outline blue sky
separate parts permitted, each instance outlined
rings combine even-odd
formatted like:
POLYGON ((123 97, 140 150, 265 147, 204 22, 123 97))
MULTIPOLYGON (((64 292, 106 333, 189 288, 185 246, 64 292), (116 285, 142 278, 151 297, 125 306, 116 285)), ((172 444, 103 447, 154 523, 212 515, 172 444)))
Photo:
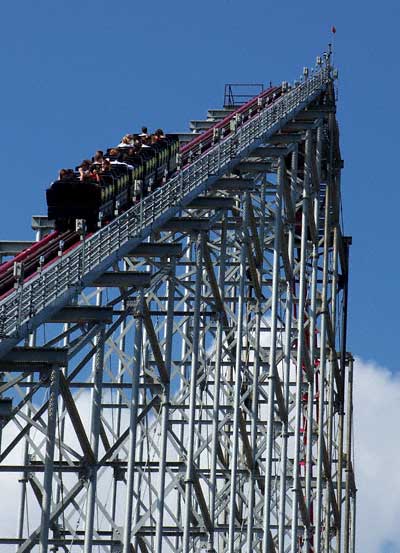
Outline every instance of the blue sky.
POLYGON ((304 65, 312 65, 331 39, 330 27, 336 25, 335 58, 340 72, 338 115, 341 128, 342 156, 346 162, 342 180, 344 207, 345 233, 353 236, 349 317, 349 350, 395 372, 399 369, 397 320, 400 303, 398 284, 400 268, 398 238, 400 197, 397 166, 400 126, 397 93, 400 84, 398 44, 400 4, 394 0, 383 0, 378 4, 366 0, 323 2, 319 0, 272 2, 265 0, 204 0, 197 2, 179 0, 144 2, 129 0, 22 0, 2 3, 0 26, 0 56, 2 75, 0 93, 0 149, 2 201, 0 223, 0 239, 31 239, 30 215, 46 213, 44 190, 60 168, 74 165, 97 149, 117 142, 123 133, 135 131, 144 123, 152 128, 160 126, 171 132, 185 130, 189 120, 201 118, 209 107, 218 107, 222 104, 224 83, 293 80, 299 76, 304 65))
POLYGON ((398 368, 398 350, 393 328, 397 322, 399 260, 397 243, 399 191, 396 171, 391 168, 397 157, 399 118, 396 97, 399 84, 397 39, 400 8, 394 0, 383 0, 377 9, 373 2, 316 1, 274 3, 263 0, 251 0, 245 3, 234 0, 191 2, 180 0, 146 2, 98 0, 22 0, 3 4, 0 35, 2 76, 0 111, 2 130, 0 137, 3 201, 0 223, 0 238, 5 239, 30 239, 30 215, 45 213, 44 189, 61 167, 74 165, 96 149, 116 142, 124 132, 137 130, 141 123, 174 131, 187 129, 188 120, 202 117, 208 107, 221 106, 224 82, 278 82, 297 78, 304 65, 313 65, 316 55, 327 47, 332 23, 336 25, 335 56, 340 72, 338 116, 341 124, 342 154, 345 161, 343 184, 345 231, 353 236, 350 305, 349 348, 365 358, 375 360, 393 370, 398 368))
POLYGON ((311 65, 330 39, 331 24, 337 25, 335 56, 340 72, 338 116, 341 124, 342 148, 345 167, 343 174, 345 232, 353 235, 350 307, 349 348, 365 358, 375 360, 393 370, 398 368, 398 350, 393 328, 397 322, 399 260, 397 243, 399 191, 396 172, 392 166, 397 157, 399 118, 396 97, 399 84, 397 39, 400 8, 395 1, 383 0, 378 11, 372 2, 322 2, 316 1, 277 3, 255 0, 244 3, 234 0, 204 1, 197 3, 180 0, 147 2, 90 0, 22 1, 3 4, 0 36, 2 77, 0 111, 2 130, 0 137, 3 200, 0 234, 1 239, 25 239, 30 237, 30 215, 45 213, 44 189, 61 167, 72 165, 91 154, 96 148, 112 144, 125 132, 135 130, 143 123, 173 131, 186 129, 189 119, 203 116, 207 108, 221 105, 224 83, 292 80, 299 75, 304 65, 311 65))

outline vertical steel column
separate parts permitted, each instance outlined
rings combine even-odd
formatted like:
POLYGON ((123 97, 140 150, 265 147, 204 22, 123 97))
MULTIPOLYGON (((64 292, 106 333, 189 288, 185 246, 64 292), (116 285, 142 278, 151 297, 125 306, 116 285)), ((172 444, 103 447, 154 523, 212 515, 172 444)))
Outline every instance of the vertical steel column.
MULTIPOLYGON (((264 249, 265 231, 266 209, 266 189, 268 176, 267 172, 262 180, 260 187, 260 207, 261 219, 259 227, 259 240, 261 247, 264 256, 264 249)), ((263 264, 265 259, 261 259, 261 267, 263 264)))
MULTIPOLYGON (((337 362, 336 345, 336 328, 337 308, 338 286, 338 252, 339 230, 339 214, 340 198, 337 168, 332 166, 333 174, 331 195, 332 199, 331 230, 333 233, 333 249, 331 263, 331 299, 330 303, 331 311, 331 325, 333 343, 330 348, 329 363, 329 384, 328 389, 329 393, 328 402, 327 431, 327 455, 331 468, 333 464, 332 454, 333 446, 333 422, 335 413, 334 396, 335 379, 334 376, 334 369, 337 362)), ((332 501, 330 495, 330 484, 327 480, 326 487, 326 503, 328 516, 327 517, 325 527, 325 550, 329 550, 329 543, 332 538, 330 510, 332 501)), ((340 515, 339 517, 339 526, 336 530, 336 536, 340 535, 340 515)), ((338 498, 338 504, 341 499, 338 498)))
MULTIPOLYGON (((319 232, 320 204, 319 200, 321 173, 322 151, 322 124, 317 128, 316 155, 316 161, 318 182, 314 184, 313 213, 317 234, 316 241, 312 244, 311 269, 310 334, 309 340, 310 362, 313 373, 313 378, 308 382, 307 399, 307 442, 305 454, 306 458, 305 483, 305 501, 311 524, 313 521, 313 511, 312 506, 313 498, 312 493, 313 463, 313 444, 314 422, 314 388, 315 370, 317 358, 316 351, 317 302, 318 263, 319 253, 319 232)), ((307 532, 305 538, 305 549, 306 553, 311 553, 313 537, 307 532)))
POLYGON ((291 540, 291 553, 296 553, 298 545, 297 542, 298 524, 299 494, 302 493, 300 478, 300 452, 302 405, 303 379, 303 363, 306 355, 304 330, 305 322, 306 276, 307 248, 307 238, 309 225, 310 179, 310 172, 312 149, 312 131, 308 129, 306 133, 304 174, 302 202, 301 241, 299 286, 298 316, 297 327, 297 362, 296 375, 294 441, 293 482, 292 511, 291 540))
MULTIPOLYGON (((285 553, 286 500, 287 488, 288 447, 289 427, 289 415, 287 419, 283 421, 282 432, 282 445, 281 458, 280 481, 279 516, 278 527, 278 549, 279 553, 285 553)), ((284 366, 284 400, 287 411, 289 413, 290 369, 291 365, 292 335, 292 329, 293 301, 295 293, 295 281, 287 281, 286 292, 285 325, 284 366)), ((295 205, 295 193, 297 185, 298 161, 298 146, 296 143, 291 159, 291 192, 292 204, 295 205)), ((295 220, 289 222, 288 250, 289 264, 293 267, 294 247, 295 220)))
POLYGON ((39 544, 39 549, 40 553, 48 553, 49 530, 52 490, 52 485, 54 469, 54 461, 55 439, 56 426, 58 407, 59 379, 59 368, 55 367, 51 370, 50 381, 47 430, 46 441, 46 448, 44 472, 42 505, 41 508, 42 511, 39 544))
MULTIPOLYGON (((343 465, 343 450, 344 428, 344 416, 345 414, 344 409, 344 405, 342 399, 340 399, 339 411, 338 432, 338 449, 337 472, 337 498, 339 518, 341 524, 336 536, 337 540, 337 552, 340 553, 342 552, 342 529, 343 525, 342 514, 342 487, 343 465)), ((346 367, 344 365, 341 370, 344 372, 346 367)), ((342 380, 342 387, 343 389, 343 382, 342 380)), ((342 389, 343 393, 346 391, 342 389)))
MULTIPOLYGON (((61 423, 58 429, 58 437, 59 443, 63 443, 65 436, 66 406, 63 398, 61 398, 59 412, 59 418, 61 418, 61 423)), ((59 482, 57 482, 56 489, 56 505, 60 502, 62 498, 63 488, 62 484, 63 474, 61 468, 58 474, 59 478, 59 482)), ((70 327, 70 323, 65 323, 63 329, 64 332, 67 333, 63 341, 63 347, 68 349, 70 337, 68 332, 70 327)), ((68 374, 68 369, 66 366, 62 371, 66 378, 68 374)), ((62 452, 60 449, 59 454, 59 461, 62 462, 62 452)))
POLYGON ((241 386, 242 354, 243 326, 243 320, 245 296, 246 260, 246 243, 244 237, 247 230, 250 198, 246 191, 243 209, 243 230, 240 254, 240 263, 238 304, 236 340, 235 379, 233 403, 232 449, 231 458, 230 485, 229 517, 228 522, 228 553, 234 553, 236 505, 236 497, 239 439, 238 431, 239 426, 241 386))
POLYGON ((321 296, 321 302, 322 306, 321 311, 320 352, 320 385, 318 407, 319 421, 318 419, 317 462, 316 508, 315 513, 315 553, 321 553, 322 531, 323 526, 322 519, 322 509, 323 499, 322 492, 324 476, 323 464, 324 436, 325 406, 325 388, 327 353, 327 317, 329 317, 327 294, 329 274, 329 255, 330 233, 331 229, 330 224, 331 191, 333 174, 332 173, 332 164, 333 134, 330 114, 330 148, 331 150, 325 199, 325 209, 323 249, 323 278, 321 296))
POLYGON ((123 535, 123 553, 131 553, 131 544, 133 501, 134 473, 135 469, 136 445, 137 422, 139 391, 139 382, 141 367, 142 341, 143 333, 143 317, 144 295, 143 288, 140 288, 138 296, 138 302, 135 315, 135 329, 134 346, 132 370, 132 379, 130 409, 129 442, 128 454, 127 481, 125 508, 124 526, 123 535))
MULTIPOLYGON (((140 468, 137 472, 137 476, 134 482, 133 498, 136 498, 135 507, 133 517, 133 526, 136 527, 141 517, 142 512, 141 497, 141 493, 143 478, 143 468, 140 468)), ((136 432, 136 443, 139 444, 135 452, 135 459, 137 464, 140 464, 140 467, 144 467, 144 457, 145 445, 148 454, 148 448, 144 438, 146 431, 146 418, 138 424, 136 432)), ((147 367, 148 347, 146 344, 146 329, 143 327, 142 340, 143 347, 142 356, 142 361, 143 373, 147 367)), ((144 406, 146 403, 146 388, 144 387, 138 391, 138 406, 141 402, 144 406)), ((138 551, 138 537, 136 533, 133 537, 133 547, 134 551, 138 551)))
POLYGON ((96 351, 93 369, 93 386, 91 396, 90 429, 90 442, 95 464, 90 469, 89 483, 87 495, 86 514, 84 548, 84 553, 92 553, 95 508, 97 485, 97 466, 101 417, 101 409, 102 389, 103 375, 104 353, 105 327, 104 323, 100 325, 99 331, 96 337, 96 351))
MULTIPOLYGON (((352 494, 351 485, 351 473, 352 469, 351 465, 352 453, 352 427, 353 405, 353 364, 354 362, 352 357, 350 357, 349 362, 347 388, 347 407, 346 450, 346 471, 345 494, 345 513, 344 536, 344 553, 351 553, 350 545, 351 535, 350 523, 351 515, 351 498, 352 494)), ((354 521, 353 522, 353 526, 355 526, 354 521)))
MULTIPOLYGON (((132 502, 136 502, 133 517, 133 527, 137 526, 141 517, 144 513, 146 508, 142 495, 142 485, 147 486, 144 474, 150 453, 148 430, 148 418, 146 415, 137 426, 135 440, 137 447, 135 445, 135 462, 137 467, 136 478, 134 477, 132 502), (147 456, 146 462, 144 457, 145 451, 147 456)), ((146 372, 153 358, 151 348, 147 339, 148 335, 146 327, 142 323, 141 350, 141 362, 139 370, 139 378, 141 371, 143 376, 143 387, 138 389, 137 398, 137 404, 146 405, 147 400, 146 377, 145 379, 146 372)), ((133 550, 138 551, 142 543, 136 532, 132 538, 133 550)), ((153 273, 153 265, 148 262, 142 267, 147 271, 153 273)), ((151 489, 149 483, 148 494, 148 501, 151 502, 151 489)), ((151 296, 148 303, 148 307, 151 312, 151 296)), ((155 239, 153 234, 149 240, 155 239)))
MULTIPOLYGON (((158 514, 156 530, 155 551, 158 553, 162 553, 162 538, 164 511, 166 465, 169 416, 170 395, 170 381, 164 383, 164 391, 161 406, 161 440, 159 470, 159 475, 160 479, 159 483, 158 514)), ((167 286, 168 286, 167 299, 167 310, 165 334, 165 365, 170 378, 171 372, 172 342, 173 326, 175 285, 174 281, 175 277, 175 257, 171 257, 169 261, 171 265, 167 286)))
MULTIPOLYGON (((112 487, 112 497, 111 501, 112 505, 111 512, 111 517, 114 522, 116 518, 116 514, 118 491, 118 481, 114 475, 112 487)), ((122 408, 123 398, 122 389, 117 389, 117 403, 118 407, 117 416, 117 435, 119 436, 121 433, 121 428, 122 408)), ((121 322, 120 329, 120 335, 121 337, 119 341, 121 351, 124 352, 125 350, 126 339, 125 334, 126 322, 126 318, 121 322)), ((117 380, 120 386, 124 381, 124 368, 123 363, 120 357, 118 361, 118 365, 117 380)), ((127 270, 126 266, 123 270, 127 270)), ((124 304, 122 308, 126 307, 124 304)))
MULTIPOLYGON (((183 282, 190 281, 191 264, 193 243, 192 235, 186 238, 187 257, 186 258, 187 263, 185 267, 185 273, 181 278, 183 282)), ((184 389, 187 385, 186 383, 189 379, 185 363, 182 363, 180 373, 181 373, 180 384, 180 393, 184 394, 184 389)), ((177 488, 177 520, 182 520, 182 503, 183 493, 180 487, 177 488)), ((183 421, 184 419, 183 410, 179 410, 179 417, 182 422, 179 427, 179 440, 181 444, 184 442, 184 426, 183 421)), ((183 308, 189 312, 190 310, 189 289, 185 287, 183 308)), ((189 336, 189 317, 187 314, 182 326, 182 331, 184 336, 189 336)), ((186 340, 182 340, 181 345, 181 359, 185 361, 188 347, 186 340)), ((184 453, 182 451, 177 454, 177 461, 181 463, 184 462, 184 453)), ((182 540, 181 536, 176 536, 175 541, 175 548, 178 549, 182 540)))
POLYGON ((190 527, 190 521, 192 501, 192 487, 194 475, 194 445, 195 427, 196 407, 197 379, 199 364, 199 343, 200 321, 201 290, 203 263, 203 255, 204 233, 200 232, 197 237, 196 244, 196 270, 195 289, 193 313, 193 335, 191 373, 190 387, 188 433, 188 439, 185 482, 185 499, 183 519, 183 553, 189 553, 190 527))
MULTIPOLYGON (((24 471, 20 480, 21 486, 20 502, 19 507, 18 527, 18 531, 17 535, 19 539, 22 539, 24 531, 25 511, 25 506, 27 494, 28 471, 24 471)), ((28 435, 24 442, 23 458, 22 462, 24 466, 28 465, 29 461, 29 439, 28 441, 29 431, 28 435)), ((30 347, 34 347, 36 343, 36 331, 30 335, 29 344, 30 347)), ((29 403, 28 403, 25 410, 26 417, 29 418, 31 417, 31 409, 29 403)), ((28 378, 28 383, 32 384, 34 380, 32 373, 28 378)), ((19 545, 17 545, 16 549, 18 552, 19 545)), ((29 388, 26 393, 29 394, 29 388)))
MULTIPOLYGON (((117 412, 116 431, 118 437, 121 433, 122 411, 123 395, 122 389, 122 385, 124 381, 124 366, 121 355, 120 357, 119 355, 117 373, 117 381, 121 388, 117 388, 117 402, 118 408, 117 412)), ((111 511, 111 518, 114 523, 116 520, 116 515, 118 492, 118 479, 114 473, 112 486, 111 511)), ((125 334, 126 328, 126 317, 121 322, 119 332, 119 348, 121 352, 125 352, 126 338, 125 334)), ((124 259, 123 266, 123 270, 127 271, 129 270, 127 261, 124 259)), ((121 308, 126 309, 126 305, 124 301, 122 301, 121 308)), ((113 529, 113 525, 111 525, 111 532, 113 529)))
MULTIPOLYGON (((217 317, 215 362, 212 419, 212 438, 210 474, 210 517, 215 531, 209 536, 209 551, 214 550, 216 541, 219 535, 215 536, 216 514, 217 476, 216 477, 217 461, 218 431, 220 404, 221 367, 222 357, 223 326, 222 321, 223 313, 218 312, 217 317)), ((221 299, 224 302, 225 292, 226 249, 226 215, 224 215, 222 221, 219 275, 218 282, 221 299)))
MULTIPOLYGON (((341 372, 342 395, 339 399, 340 403, 339 422, 339 449, 337 485, 337 490, 339 517, 342 523, 342 498, 343 492, 342 479, 343 475, 344 441, 345 415, 346 372, 347 318, 348 286, 348 272, 349 242, 347 238, 342 238, 342 244, 344 252, 344 266, 342 267, 343 289, 342 311, 341 324, 340 364, 341 372)), ((338 531, 337 542, 338 553, 342 552, 342 531, 338 531)), ((344 524, 341 524, 341 530, 342 530, 344 524)))
MULTIPOLYGON (((17 535, 18 539, 22 539, 24 530, 25 510, 25 505, 27 492, 28 472, 23 472, 20 482, 21 484, 21 489, 19 511, 17 535)), ((27 437, 24 442, 24 448, 22 458, 22 463, 25 467, 28 463, 29 449, 29 431, 27 437)), ((36 330, 29 337, 29 347, 35 347, 36 343, 36 330)), ((41 228, 36 231, 35 239, 37 242, 41 240, 43 236, 43 232, 41 228)), ((26 417, 30 419, 31 413, 31 409, 28 402, 25 411, 26 417)), ((34 379, 32 374, 28 378, 28 383, 32 383, 34 379)), ((26 393, 29 394, 29 387, 26 393)), ((20 547, 17 545, 16 550, 20 547)))
POLYGON ((352 496, 352 531, 351 542, 350 553, 355 553, 356 551, 356 518, 357 520, 356 513, 357 497, 357 493, 355 490, 352 496))
MULTIPOLYGON (((255 308, 255 316, 256 320, 255 325, 255 343, 253 352, 254 358, 253 381, 252 412, 252 425, 250 433, 252 455, 251 490, 249 493, 249 515, 247 541, 248 553, 251 553, 251 547, 254 546, 254 534, 256 498, 256 484, 262 494, 263 492, 261 481, 256 482, 256 473, 259 478, 261 474, 258 458, 258 450, 259 444, 257 432, 261 410, 260 403, 260 380, 265 374, 267 363, 263 362, 261 370, 261 358, 259 354, 261 339, 262 313, 262 301, 257 300, 255 308)), ((259 234, 259 240, 261 251, 261 257, 259 261, 260 286, 263 287, 263 280, 265 257, 265 244, 266 222, 269 216, 266 206, 266 197, 268 174, 267 172, 262 179, 260 187, 260 211, 259 234)), ((262 544, 259 540, 257 547, 259 550, 262 544)))
POLYGON ((249 472, 248 512, 247 519, 247 534, 246 547, 247 553, 253 553, 254 549, 253 541, 254 523, 254 515, 255 489, 257 485, 256 477, 257 473, 257 461, 256 457, 257 447, 257 429, 259 405, 259 386, 260 364, 260 338, 261 316, 261 308, 259 300, 257 300, 256 309, 256 317, 254 343, 253 389, 252 390, 251 417, 250 444, 252 455, 252 466, 249 472))
MULTIPOLYGON (((337 352, 331 348, 329 358, 328 398, 327 419, 327 457, 332 468, 332 461, 333 435, 334 403, 334 388, 335 384, 334 373, 334 358, 337 352)), ((333 251, 331 273, 331 316, 328 312, 327 316, 331 318, 331 325, 333 336, 333 342, 332 346, 336 347, 336 312, 337 290, 338 254, 338 230, 336 224, 333 229, 333 251)), ((330 508, 331 502, 329 481, 326 482, 326 502, 328 514, 325 525, 325 551, 329 551, 329 544, 331 537, 331 531, 330 508)), ((340 528, 337 528, 337 534, 340 534, 340 528)))
POLYGON ((272 460, 274 436, 274 414, 276 367, 277 337, 277 316, 280 270, 281 229, 282 225, 282 198, 284 182, 284 178, 285 164, 283 156, 279 157, 278 174, 278 183, 276 195, 276 203, 274 233, 274 248, 272 278, 271 321, 270 365, 269 369, 267 430, 266 445, 265 488, 263 522, 263 536, 262 553, 270 553, 272 550, 270 545, 271 519, 271 498, 272 476, 272 460))

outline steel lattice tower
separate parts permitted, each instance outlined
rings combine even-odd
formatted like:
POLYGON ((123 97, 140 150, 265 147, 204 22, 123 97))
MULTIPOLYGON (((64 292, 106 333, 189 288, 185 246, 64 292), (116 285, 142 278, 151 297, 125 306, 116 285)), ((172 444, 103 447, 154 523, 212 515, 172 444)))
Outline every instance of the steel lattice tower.
POLYGON ((0 476, 14 482, 19 506, 8 534, 0 536, 0 551, 147 553, 173 552, 354 553, 356 487, 352 467, 352 356, 346 352, 346 329, 349 238, 342 235, 340 220, 340 172, 342 165, 335 109, 334 77, 328 54, 318 64, 315 70, 291 87, 273 106, 259 104, 255 116, 243 126, 238 116, 232 133, 184 169, 164 187, 96 233, 31 280, 19 283, 13 293, 0 301, 1 435, 0 476))

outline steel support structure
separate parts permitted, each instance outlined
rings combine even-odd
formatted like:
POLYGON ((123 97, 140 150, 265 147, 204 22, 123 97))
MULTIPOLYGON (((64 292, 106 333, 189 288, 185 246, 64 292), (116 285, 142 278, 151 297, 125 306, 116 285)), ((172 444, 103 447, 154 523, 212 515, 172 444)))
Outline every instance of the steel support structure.
POLYGON ((121 254, 92 283, 83 285, 67 306, 61 304, 37 324, 36 336, 22 347, 3 348, 1 360, 0 402, 13 407, 1 417, 0 479, 15 480, 15 495, 21 494, 21 505, 16 507, 15 524, 0 535, 0 547, 5 551, 144 553, 177 552, 354 553, 356 487, 352 459, 352 357, 346 351, 346 329, 349 238, 343 236, 340 224, 340 156, 333 84, 331 78, 289 119, 283 112, 281 125, 237 156, 237 143, 226 170, 202 187, 121 254))

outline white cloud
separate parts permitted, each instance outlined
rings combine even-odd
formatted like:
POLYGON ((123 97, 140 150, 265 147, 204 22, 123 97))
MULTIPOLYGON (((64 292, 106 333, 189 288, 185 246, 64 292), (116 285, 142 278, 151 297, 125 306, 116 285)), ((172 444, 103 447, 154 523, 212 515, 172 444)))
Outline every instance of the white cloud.
MULTIPOLYGON (((357 539, 356 550, 365 553, 400 553, 400 472, 398 468, 400 457, 399 423, 400 419, 400 376, 372 362, 366 362, 356 357, 354 372, 354 405, 355 473, 358 490, 357 507, 357 539)), ((8 509, 0 516, 0 536, 14 536, 19 502, 19 484, 6 473, 0 473, 0 487, 7 500, 8 509)), ((89 394, 83 393, 78 402, 81 415, 87 424, 90 401, 89 394)), ((15 432, 15 427, 8 425, 3 436, 3 442, 7 443, 15 432)), ((22 454, 21 447, 7 460, 7 464, 18 463, 22 454)), ((71 433, 70 446, 79 449, 75 438, 71 433)), ((36 515, 31 521, 31 530, 38 522, 36 515)), ((152 485, 158 485, 156 476, 152 485)), ((170 522, 170 518, 167 514, 166 523, 170 522)), ((104 492, 110 487, 106 484, 104 492)), ((99 489, 103 488, 99 481, 99 489)))
POLYGON ((395 374, 372 362, 366 362, 357 357, 354 369, 354 397, 355 453, 356 459, 355 472, 358 491, 357 502, 357 537, 356 550, 365 553, 383 553, 389 551, 400 551, 400 473, 399 469, 400 451, 399 431, 400 411, 400 374, 395 374))

